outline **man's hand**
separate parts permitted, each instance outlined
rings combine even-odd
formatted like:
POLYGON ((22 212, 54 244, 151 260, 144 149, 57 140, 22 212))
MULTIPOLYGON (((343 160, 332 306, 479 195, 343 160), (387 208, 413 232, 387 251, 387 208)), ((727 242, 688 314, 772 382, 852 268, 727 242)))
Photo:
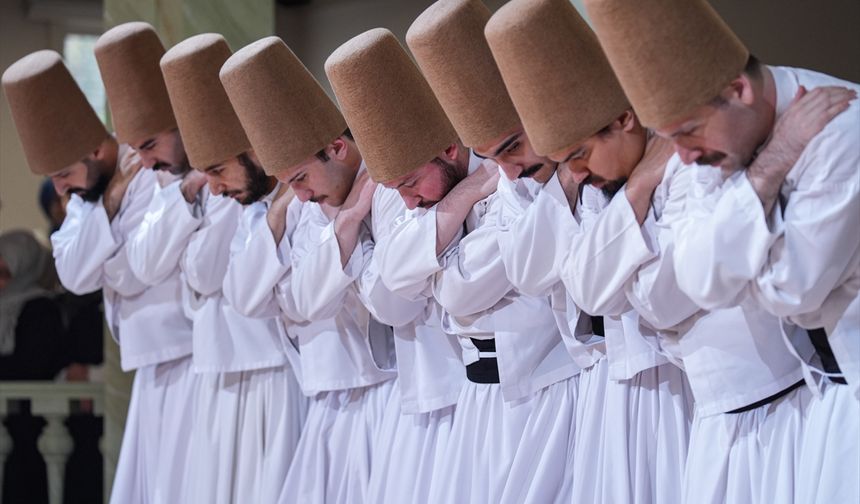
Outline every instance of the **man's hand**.
POLYGON ((286 230, 287 209, 295 194, 290 188, 288 184, 281 184, 281 185, 272 202, 267 212, 267 222, 273 236, 276 246, 280 243, 286 230))
POLYGON ((579 184, 577 184, 573 176, 573 173, 566 163, 559 163, 556 172, 561 186, 568 202, 571 213, 575 211, 576 206, 579 193, 579 184))
POLYGON ((749 167, 746 173, 749 180, 762 202, 766 215, 772 210, 785 177, 795 164, 810 141, 823 130, 826 125, 849 107, 850 102, 858 96, 855 91, 843 87, 833 86, 819 87, 808 92, 802 85, 798 90, 790 106, 775 124, 771 140, 749 167))
POLYGON ((357 176, 354 182, 349 194, 340 208, 338 213, 338 217, 344 216, 352 220, 361 221, 371 211, 372 197, 377 186, 370 177, 366 170, 357 176))
POLYGON ((766 149, 772 146, 776 146, 797 158, 813 138, 833 119, 847 109, 851 101, 857 97, 856 91, 847 88, 834 86, 819 87, 807 92, 806 87, 800 86, 792 102, 786 111, 775 124, 772 138, 766 149))
POLYGON ((205 174, 195 169, 191 169, 184 177, 180 183, 180 190, 185 200, 189 203, 193 203, 196 199, 198 194, 202 188, 206 185, 207 181, 205 174))
POLYGON ((108 184, 103 197, 103 205, 110 221, 112 221, 118 212, 127 189, 132 180, 143 167, 142 161, 136 153, 130 149, 123 157, 118 168, 108 184))
POLYGON ((499 166, 493 161, 488 159, 483 161, 477 169, 462 180, 456 187, 460 188, 457 193, 470 195, 471 202, 470 207, 479 201, 487 197, 496 192, 500 175, 499 170, 499 166))
POLYGON ((666 164, 675 151, 671 142, 655 135, 647 142, 645 151, 643 156, 632 172, 625 188, 625 194, 633 209, 640 226, 645 222, 650 206, 653 193, 664 177, 666 164))
POLYGON ((499 166, 493 161, 488 159, 483 161, 479 167, 456 185, 436 206, 436 251, 437 255, 441 254, 461 229, 466 218, 474 205, 494 193, 497 189, 499 178, 499 166))
POLYGON ((378 184, 372 181, 367 170, 358 175, 349 194, 340 209, 335 219, 334 228, 339 247, 342 267, 346 265, 353 251, 358 243, 358 238, 361 224, 363 220, 370 212, 374 193, 378 184))

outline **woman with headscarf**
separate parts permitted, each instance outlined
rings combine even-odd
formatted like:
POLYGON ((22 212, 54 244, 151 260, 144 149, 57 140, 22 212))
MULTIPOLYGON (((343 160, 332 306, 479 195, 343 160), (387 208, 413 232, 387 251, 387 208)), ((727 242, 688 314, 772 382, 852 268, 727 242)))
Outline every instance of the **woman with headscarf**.
POLYGON ((29 231, 15 230, 0 234, 0 380, 29 380, 52 379, 65 364, 62 359, 63 327, 59 308, 51 292, 43 288, 39 283, 50 257, 49 253, 34 237, 29 231))

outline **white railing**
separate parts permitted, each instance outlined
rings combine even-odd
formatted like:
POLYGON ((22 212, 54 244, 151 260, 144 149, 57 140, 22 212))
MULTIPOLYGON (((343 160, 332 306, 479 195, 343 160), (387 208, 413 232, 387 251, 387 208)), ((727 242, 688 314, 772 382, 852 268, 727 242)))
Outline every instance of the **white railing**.
POLYGON ((49 498, 50 504, 61 504, 63 497, 63 486, 66 462, 73 448, 73 440, 64 426, 64 421, 71 413, 70 403, 77 400, 91 400, 93 404, 93 413, 97 416, 103 416, 104 408, 104 385, 99 383, 14 382, 0 382, 0 489, 2 489, 2 476, 6 459, 12 448, 12 441, 2 422, 9 415, 9 401, 25 400, 29 401, 32 416, 42 416, 47 422, 38 441, 38 448, 45 461, 47 469, 49 498))

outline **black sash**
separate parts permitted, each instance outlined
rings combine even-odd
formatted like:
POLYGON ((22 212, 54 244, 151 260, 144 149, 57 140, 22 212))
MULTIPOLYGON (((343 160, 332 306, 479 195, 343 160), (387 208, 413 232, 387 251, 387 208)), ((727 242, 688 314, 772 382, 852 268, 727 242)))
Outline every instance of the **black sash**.
MULTIPOLYGON (((814 348, 820 359, 825 372, 832 374, 842 374, 831 348, 826 332, 822 327, 815 329, 808 329, 807 331, 814 348)), ((831 381, 842 384, 846 384, 844 377, 830 377, 831 381)))
MULTIPOLYGON (((472 382, 477 383, 500 383, 497 359, 494 357, 481 357, 479 360, 466 366, 467 379, 472 382)), ((470 338, 472 342, 480 352, 496 352, 495 339, 485 340, 470 338)))
POLYGON ((726 412, 732 414, 740 413, 752 410, 773 402, 804 384, 803 379, 785 389, 761 400, 737 409, 726 412))
POLYGON ((593 334, 598 336, 605 337, 604 326, 604 321, 602 316, 591 316, 592 332, 593 334))

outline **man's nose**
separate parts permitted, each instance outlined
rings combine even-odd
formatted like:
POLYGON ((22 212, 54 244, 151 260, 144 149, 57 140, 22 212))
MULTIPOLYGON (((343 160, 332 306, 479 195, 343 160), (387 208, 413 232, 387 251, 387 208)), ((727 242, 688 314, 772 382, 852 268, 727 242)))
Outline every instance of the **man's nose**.
POLYGON ((523 170, 523 166, 517 163, 502 162, 498 162, 506 176, 510 180, 517 180, 523 170))
POLYGON ((53 181, 54 188, 56 192, 59 196, 64 196, 66 193, 68 189, 68 184, 64 182, 60 181, 53 181))
POLYGON ((297 198, 303 203, 309 201, 313 196, 314 192, 307 189, 298 188, 294 186, 291 186, 297 198))
POLYGON ((675 144, 675 148, 681 159, 684 164, 691 164, 701 157, 703 153, 701 149, 690 149, 676 143, 675 144))
POLYGON ((573 179, 576 184, 580 184, 587 179, 591 172, 584 166, 576 166, 569 163, 568 168, 570 169, 573 179))
POLYGON ((143 167, 151 169, 154 165, 156 161, 154 155, 144 152, 139 152, 140 157, 143 167))

